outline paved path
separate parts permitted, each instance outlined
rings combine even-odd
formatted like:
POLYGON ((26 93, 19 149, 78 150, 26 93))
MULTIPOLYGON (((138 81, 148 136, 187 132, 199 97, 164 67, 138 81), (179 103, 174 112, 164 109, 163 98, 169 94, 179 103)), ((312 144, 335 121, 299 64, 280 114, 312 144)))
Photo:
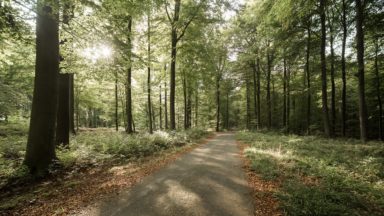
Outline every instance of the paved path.
POLYGON ((146 177, 143 181, 129 190, 105 202, 83 210, 79 215, 127 216, 131 215, 138 216, 153 216, 157 215, 172 216, 224 216, 228 215, 241 216, 251 216, 253 211, 253 207, 249 189, 241 165, 241 161, 238 155, 238 151, 233 133, 220 133, 208 143, 197 148, 191 152, 181 157, 173 163, 150 176, 146 177))

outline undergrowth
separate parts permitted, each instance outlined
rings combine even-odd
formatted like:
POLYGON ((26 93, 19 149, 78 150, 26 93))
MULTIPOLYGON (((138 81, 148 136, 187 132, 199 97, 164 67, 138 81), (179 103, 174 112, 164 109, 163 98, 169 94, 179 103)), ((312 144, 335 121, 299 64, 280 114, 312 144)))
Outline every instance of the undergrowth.
MULTIPOLYGON (((207 131, 200 129, 191 129, 186 131, 168 132, 156 132, 152 134, 145 133, 141 133, 130 135, 120 132, 101 130, 82 132, 75 136, 71 137, 69 149, 63 148, 58 148, 56 153, 62 166, 66 169, 70 169, 74 166, 82 166, 97 165, 101 163, 115 161, 126 161, 135 160, 158 153, 164 150, 181 146, 194 142, 208 135, 207 131)), ((10 134, 6 136, 0 136, 0 188, 10 179, 14 179, 21 178, 28 175, 28 169, 22 165, 22 163, 25 153, 27 137, 25 132, 23 135, 18 135, 10 134)))
POLYGON ((248 132, 239 132, 236 138, 251 145, 245 151, 246 156, 251 160, 253 170, 267 180, 280 182, 281 186, 280 190, 275 194, 279 201, 283 212, 288 215, 384 215, 384 144, 379 142, 370 142, 364 145, 357 140, 337 139, 328 139, 312 136, 303 137, 294 135, 286 135, 270 132, 266 133, 248 132))

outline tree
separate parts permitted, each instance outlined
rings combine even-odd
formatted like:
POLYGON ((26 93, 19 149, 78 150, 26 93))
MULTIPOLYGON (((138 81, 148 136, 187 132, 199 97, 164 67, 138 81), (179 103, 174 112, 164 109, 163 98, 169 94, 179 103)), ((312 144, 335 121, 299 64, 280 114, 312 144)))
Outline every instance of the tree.
POLYGON ((306 61, 306 65, 305 69, 306 71, 307 97, 307 117, 306 115, 307 121, 307 134, 310 134, 311 116, 311 93, 312 95, 311 88, 311 80, 310 65, 310 61, 309 63, 310 58, 311 38, 312 33, 311 30, 311 20, 312 18, 310 17, 308 22, 306 32, 307 30, 307 36, 306 61))
POLYGON ((375 70, 376 88, 377 102, 379 110, 379 128, 378 126, 379 133, 379 137, 383 142, 384 140, 384 135, 383 126, 384 128, 383 121, 383 107, 381 95, 381 78, 379 73, 378 58, 379 46, 379 42, 378 38, 376 38, 374 44, 375 42, 375 55, 374 66, 375 70))
POLYGON ((166 10, 167 16, 171 25, 171 59, 170 82, 170 128, 175 131, 176 127, 175 114, 175 102, 176 80, 176 68, 177 46, 178 43, 184 35, 188 27, 196 16, 199 10, 200 6, 198 6, 194 13, 192 13, 191 17, 186 21, 184 25, 180 25, 179 21, 180 15, 181 0, 175 0, 174 8, 174 12, 172 18, 168 11, 168 5, 165 6, 166 10))
POLYGON ((320 6, 319 11, 320 9, 321 29, 321 54, 320 52, 321 60, 321 69, 322 91, 322 106, 323 116, 324 132, 327 137, 331 136, 328 106, 327 85, 327 79, 326 58, 325 52, 326 46, 326 27, 325 23, 326 19, 325 9, 326 5, 326 0, 320 0, 320 6))
POLYGON ((132 73, 132 16, 128 16, 128 31, 127 35, 128 47, 128 60, 129 65, 126 74, 126 110, 127 126, 126 131, 128 134, 132 134, 134 132, 133 127, 132 106, 132 79, 131 81, 132 73))
POLYGON ((71 106, 70 99, 70 79, 71 75, 69 74, 59 74, 58 79, 58 109, 57 113, 56 134, 56 145, 63 145, 64 147, 68 147, 69 145, 70 121, 70 104, 71 106))
POLYGON ((357 52, 358 74, 357 72, 358 78, 358 85, 359 105, 359 109, 360 131, 360 137, 363 142, 367 142, 367 111, 365 95, 365 77, 364 54, 364 34, 363 30, 364 14, 364 6, 361 0, 355 0, 356 18, 356 44, 357 52))
POLYGON ((150 18, 151 20, 150 14, 151 14, 149 9, 148 13, 147 22, 148 30, 147 34, 148 46, 148 64, 147 69, 148 71, 147 84, 148 110, 149 127, 149 131, 152 135, 153 131, 153 123, 151 122, 155 122, 153 119, 154 115, 152 115, 152 111, 151 92, 151 25, 150 18))
POLYGON ((30 125, 25 160, 24 162, 29 168, 32 174, 40 174, 46 170, 56 157, 55 152, 55 130, 57 111, 58 84, 59 64, 59 31, 58 10, 57 5, 49 1, 38 0, 37 5, 36 34, 36 55, 35 80, 32 107, 30 125))
POLYGON ((341 114, 342 122, 342 136, 346 136, 346 123, 347 119, 346 112, 346 99, 347 101, 346 94, 347 89, 346 86, 346 81, 347 83, 346 74, 346 63, 345 52, 346 48, 347 32, 347 22, 346 11, 347 9, 346 0, 342 0, 342 27, 343 31, 342 38, 342 49, 341 60, 342 80, 342 116, 341 114))
POLYGON ((268 110, 268 128, 269 130, 272 126, 272 110, 271 91, 271 75, 272 59, 272 55, 270 49, 270 42, 268 42, 267 45, 267 67, 266 75, 267 87, 267 94, 266 98, 268 110))
POLYGON ((331 64, 330 72, 331 82, 331 135, 335 135, 336 114, 336 97, 335 76, 335 62, 334 41, 334 29, 333 25, 334 15, 333 8, 329 8, 328 20, 329 32, 330 38, 329 36, 330 44, 330 48, 331 54, 330 58, 331 64))

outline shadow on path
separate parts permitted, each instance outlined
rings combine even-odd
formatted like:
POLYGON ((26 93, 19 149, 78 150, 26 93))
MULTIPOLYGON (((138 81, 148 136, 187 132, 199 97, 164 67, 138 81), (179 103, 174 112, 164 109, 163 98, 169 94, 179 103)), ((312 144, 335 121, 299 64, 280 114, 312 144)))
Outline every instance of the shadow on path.
POLYGON ((152 216, 159 215, 180 216, 195 215, 224 216, 228 215, 245 216, 252 216, 253 208, 252 200, 245 176, 241 167, 242 163, 238 155, 238 151, 233 133, 219 133, 216 137, 206 144, 201 146, 189 153, 183 156, 167 167, 146 178, 140 183, 131 189, 120 194, 108 200, 83 210, 77 215, 111 215, 115 216, 119 215, 152 216))

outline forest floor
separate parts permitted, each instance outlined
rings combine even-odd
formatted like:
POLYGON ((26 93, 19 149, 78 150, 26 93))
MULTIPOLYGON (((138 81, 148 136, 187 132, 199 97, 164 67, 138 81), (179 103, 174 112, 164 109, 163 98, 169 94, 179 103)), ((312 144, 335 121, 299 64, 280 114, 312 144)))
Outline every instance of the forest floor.
POLYGON ((53 171, 47 178, 38 180, 25 177, 25 169, 19 168, 25 153, 25 132, 15 129, 0 136, 0 215, 158 215, 284 215, 384 215, 384 144, 372 141, 364 144, 355 139, 327 139, 316 136, 305 136, 289 135, 273 132, 255 132, 219 133, 214 137, 205 131, 197 129, 177 132, 158 132, 152 135, 146 134, 128 135, 108 130, 83 131, 72 138, 70 150, 58 149, 57 153, 63 167, 53 171))
POLYGON ((255 215, 351 215, 384 216, 384 146, 382 142, 374 142, 362 143, 358 140, 352 139, 328 139, 315 136, 305 136, 289 135, 273 132, 239 132, 236 136, 239 141, 239 146, 243 149, 244 161, 244 167, 248 175, 249 184, 253 190, 253 195, 256 207, 255 215))
POLYGON ((67 215, 82 207, 125 190, 140 182, 145 177, 176 160, 180 156, 207 142, 213 136, 208 133, 200 130, 181 132, 169 134, 164 132, 152 135, 141 134, 129 136, 111 131, 96 130, 98 131, 84 131, 71 140, 72 146, 70 150, 57 150, 63 167, 50 173, 46 178, 37 180, 24 175, 24 171, 12 167, 19 167, 24 153, 18 150, 24 148, 25 136, 14 136, 0 137, 1 152, 0 157, 0 215, 67 215), (208 140, 201 139, 208 136, 208 140))
POLYGON ((145 215, 149 216, 164 215, 170 216, 189 215, 211 215, 224 216, 228 215, 245 216, 253 215, 253 203, 250 190, 247 183, 244 172, 241 168, 243 163, 239 157, 239 150, 236 145, 234 133, 218 133, 216 137, 211 140, 206 144, 197 148, 181 157, 165 168, 144 179, 141 183, 126 191, 106 200, 90 206, 81 211, 77 215, 145 215))

